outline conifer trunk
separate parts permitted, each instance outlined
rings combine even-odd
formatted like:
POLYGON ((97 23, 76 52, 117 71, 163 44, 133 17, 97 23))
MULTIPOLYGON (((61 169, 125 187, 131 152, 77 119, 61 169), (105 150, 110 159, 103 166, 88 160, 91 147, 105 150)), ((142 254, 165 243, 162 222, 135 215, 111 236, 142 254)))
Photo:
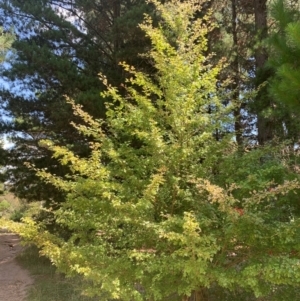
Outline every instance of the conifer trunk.
MULTIPOLYGON (((121 13, 121 1, 119 0, 114 0, 113 5, 113 11, 114 23, 120 17, 121 13)), ((114 51, 116 52, 119 50, 120 46, 120 41, 119 26, 116 24, 114 25, 115 29, 114 46, 114 51)))
MULTIPOLYGON (((258 141, 261 146, 266 142, 272 139, 274 135, 273 130, 274 127, 271 120, 263 115, 261 111, 269 107, 271 106, 270 98, 266 95, 261 95, 264 93, 259 91, 256 101, 258 102, 258 106, 261 110, 257 115, 257 119, 258 141)), ((268 30, 267 29, 267 0, 254 0, 255 29, 257 38, 259 43, 267 37, 268 30)), ((267 60, 267 54, 265 49, 260 45, 255 49, 255 58, 256 78, 259 75, 267 60)), ((257 86, 263 83, 257 80, 257 86)))
POLYGON ((235 123, 234 122, 235 130, 236 140, 239 147, 243 145, 242 121, 241 116, 241 110, 239 102, 239 80, 240 76, 239 71, 239 58, 238 47, 237 24, 237 0, 233 0, 231 1, 232 9, 232 32, 234 52, 234 60, 232 65, 233 67, 233 82, 232 86, 233 94, 233 102, 234 100, 236 106, 233 113, 234 113, 235 123))

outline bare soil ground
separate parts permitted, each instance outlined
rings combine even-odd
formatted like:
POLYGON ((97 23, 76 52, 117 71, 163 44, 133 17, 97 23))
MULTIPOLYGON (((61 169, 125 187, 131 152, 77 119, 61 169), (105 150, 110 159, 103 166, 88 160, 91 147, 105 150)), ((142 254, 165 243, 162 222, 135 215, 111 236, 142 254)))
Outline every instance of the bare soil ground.
POLYGON ((9 233, 0 233, 0 300, 6 301, 25 301, 27 292, 29 286, 33 284, 33 280, 29 273, 18 265, 16 261, 16 257, 22 250, 22 246, 20 246, 20 241, 19 237, 15 234, 9 233))

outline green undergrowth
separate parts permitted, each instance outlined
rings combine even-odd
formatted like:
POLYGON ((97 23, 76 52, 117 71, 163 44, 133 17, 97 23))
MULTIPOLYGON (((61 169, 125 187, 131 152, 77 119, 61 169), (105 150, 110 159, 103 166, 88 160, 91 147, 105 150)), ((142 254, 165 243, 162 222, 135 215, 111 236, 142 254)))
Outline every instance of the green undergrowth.
POLYGON ((14 220, 14 216, 18 213, 17 212, 21 211, 22 205, 20 200, 12 193, 8 191, 4 190, 2 190, 2 187, 0 183, 0 216, 3 217, 9 218, 14 220))
POLYGON ((82 279, 78 277, 70 279, 65 277, 63 274, 57 272, 55 267, 50 262, 47 258, 39 256, 38 250, 35 246, 30 246, 23 251, 17 258, 19 264, 28 270, 34 278, 34 284, 29 291, 27 301, 95 301, 100 299, 91 298, 83 295, 82 296, 80 286, 81 288, 82 279))

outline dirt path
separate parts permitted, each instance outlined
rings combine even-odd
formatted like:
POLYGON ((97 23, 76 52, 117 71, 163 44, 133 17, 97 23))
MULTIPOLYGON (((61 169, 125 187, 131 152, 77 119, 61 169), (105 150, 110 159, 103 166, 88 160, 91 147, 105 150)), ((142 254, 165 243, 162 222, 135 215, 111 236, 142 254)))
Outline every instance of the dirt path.
POLYGON ((19 301, 26 301, 25 297, 27 292, 28 287, 33 284, 33 280, 30 276, 28 272, 19 266, 15 259, 16 256, 21 252, 22 248, 19 244, 20 240, 17 235, 9 233, 0 233, 0 300, 19 301))

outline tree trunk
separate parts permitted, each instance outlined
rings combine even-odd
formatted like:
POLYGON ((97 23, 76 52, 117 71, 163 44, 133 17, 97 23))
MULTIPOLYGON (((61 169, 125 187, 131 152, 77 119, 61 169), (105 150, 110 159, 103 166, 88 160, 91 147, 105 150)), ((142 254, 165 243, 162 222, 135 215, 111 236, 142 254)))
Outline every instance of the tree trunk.
POLYGON ((235 123, 234 122, 235 130, 236 140, 240 149, 243 145, 243 130, 241 114, 240 101, 239 82, 240 78, 239 69, 239 55, 237 29, 237 0, 231 0, 232 12, 232 34, 233 40, 234 56, 234 60, 232 64, 233 70, 233 82, 232 86, 233 94, 233 101, 236 106, 233 113, 234 113, 235 123))
MULTIPOLYGON (((267 37, 268 30, 267 29, 267 0, 254 0, 255 25, 256 34, 260 41, 265 38, 267 37)), ((267 59, 267 54, 264 48, 260 46, 259 46, 255 54, 256 63, 256 67, 259 68, 263 67, 267 59)))
MULTIPOLYGON (((256 105, 258 109, 257 120, 258 140, 259 144, 263 145, 266 142, 272 139, 274 135, 273 131, 273 127, 272 120, 268 118, 263 115, 263 110, 270 108, 271 104, 270 98, 269 98, 265 89, 263 91, 259 91, 256 100, 256 105)), ((256 35, 259 43, 267 37, 267 0, 254 0, 255 27, 256 35)), ((261 76, 263 72, 263 68, 267 60, 267 54, 265 49, 260 44, 255 51, 255 57, 256 79, 257 87, 265 81, 265 76, 261 76)))
POLYGON ((204 288, 200 289, 199 289, 192 292, 191 296, 184 296, 182 299, 182 301, 209 301, 207 294, 207 290, 204 288))
MULTIPOLYGON (((114 0, 113 3, 113 13, 114 23, 115 23, 118 18, 120 17, 121 13, 121 1, 119 0, 114 0)), ((120 46, 120 41, 119 26, 116 24, 114 24, 114 30, 115 28, 114 47, 114 51, 116 52, 119 50, 120 46)))

